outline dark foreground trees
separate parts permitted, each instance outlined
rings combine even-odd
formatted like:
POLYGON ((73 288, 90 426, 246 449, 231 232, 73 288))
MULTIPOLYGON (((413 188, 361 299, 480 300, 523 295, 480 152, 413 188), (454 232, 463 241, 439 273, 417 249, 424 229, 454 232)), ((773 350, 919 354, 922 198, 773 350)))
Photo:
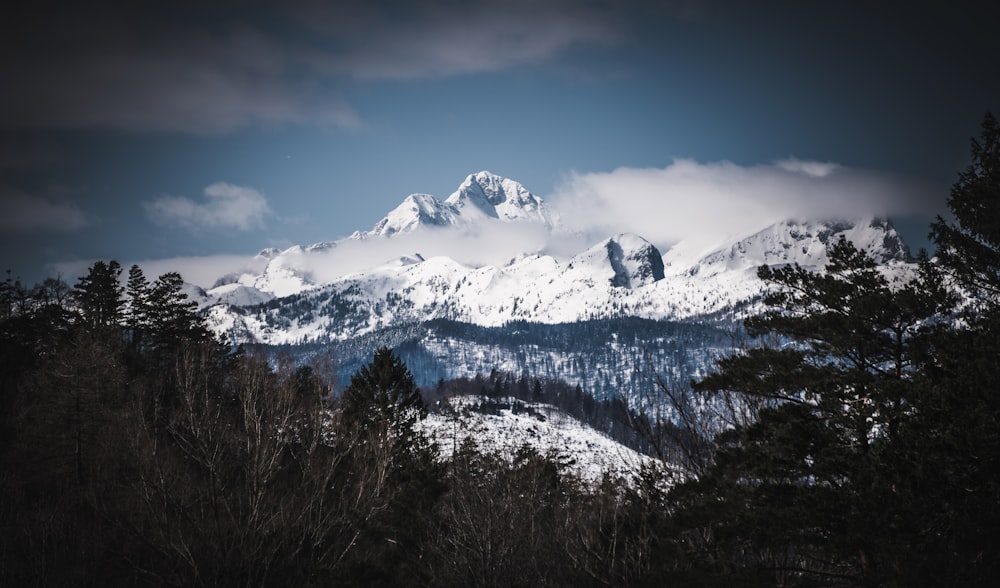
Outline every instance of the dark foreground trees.
POLYGON ((844 241, 833 247, 826 271, 814 274, 797 267, 761 268, 759 276, 772 286, 769 311, 746 322, 750 331, 776 342, 721 361, 718 372, 695 384, 708 397, 724 394, 753 409, 756 417, 715 437, 715 460, 702 477, 675 489, 671 496, 679 535, 695 538, 686 549, 694 565, 723 584, 893 586, 930 585, 993 585, 1000 573, 1000 398, 995 384, 1000 373, 1000 339, 997 279, 1000 239, 1000 139, 995 119, 987 115, 981 140, 973 143, 973 163, 956 184, 948 201, 957 223, 936 222, 931 233, 941 250, 937 262, 923 261, 916 276, 894 276, 878 269, 869 258, 844 241))

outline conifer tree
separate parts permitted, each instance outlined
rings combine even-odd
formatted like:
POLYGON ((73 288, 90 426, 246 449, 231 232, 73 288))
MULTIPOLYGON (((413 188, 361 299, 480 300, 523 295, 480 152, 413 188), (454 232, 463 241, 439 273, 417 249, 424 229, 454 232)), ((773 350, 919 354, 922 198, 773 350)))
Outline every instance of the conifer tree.
POLYGON ((189 301, 187 294, 182 291, 183 279, 178 272, 169 272, 160 276, 149 286, 145 309, 145 319, 148 323, 150 332, 157 345, 170 347, 182 339, 195 340, 206 340, 212 337, 205 324, 204 320, 197 312, 197 302, 189 301))
POLYGON ((427 438, 414 425, 427 414, 423 399, 408 368, 391 349, 384 347, 376 351, 372 362, 362 367, 352 378, 341 399, 336 445, 343 458, 345 475, 339 479, 340 489, 346 501, 353 505, 358 532, 349 567, 352 582, 367 585, 395 585, 420 582, 411 573, 421 567, 419 548, 431 527, 426 515, 442 491, 440 467, 434 460, 435 450, 427 438))
POLYGON ((128 304, 125 323, 128 328, 131 345, 134 349, 141 349, 145 333, 149 328, 150 302, 150 285, 141 268, 137 265, 132 265, 129 270, 126 291, 128 298, 128 304))
POLYGON ((113 260, 109 262, 98 261, 93 264, 86 275, 80 277, 74 288, 73 295, 84 323, 90 331, 94 331, 120 325, 124 306, 124 289, 118 281, 123 268, 113 260))
POLYGON ((954 223, 947 222, 939 216, 931 228, 931 238, 938 247, 937 254, 942 266, 948 269, 963 286, 976 292, 980 301, 995 306, 1000 303, 1000 122, 990 113, 984 115, 980 139, 972 139, 970 164, 952 187, 948 199, 948 205, 955 219, 954 223))
POLYGON ((385 425, 397 434, 405 437, 409 436, 414 424, 426 415, 426 408, 421 395, 408 368, 398 356, 389 348, 383 347, 376 351, 372 362, 364 366, 352 377, 349 385, 344 391, 341 407, 344 418, 349 421, 367 426, 385 425))
POLYGON ((991 113, 984 116, 980 138, 972 140, 971 163, 953 186, 947 202, 956 223, 947 223, 939 217, 930 230, 940 263, 958 282, 965 302, 962 321, 940 330, 928 354, 925 392, 921 395, 908 429, 907 443, 897 448, 894 458, 918 465, 893 480, 894 488, 912 497, 913 519, 921 518, 915 534, 923 565, 913 566, 912 582, 963 585, 991 585, 1000 577, 1000 398, 996 384, 1000 379, 1000 184, 1000 124, 991 113))

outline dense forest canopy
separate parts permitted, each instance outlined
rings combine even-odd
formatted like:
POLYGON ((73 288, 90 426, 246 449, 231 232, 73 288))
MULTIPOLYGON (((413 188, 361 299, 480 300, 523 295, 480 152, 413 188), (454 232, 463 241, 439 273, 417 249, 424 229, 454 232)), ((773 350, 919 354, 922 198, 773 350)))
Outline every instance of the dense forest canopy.
POLYGON ((609 400, 587 406, 575 387, 566 396, 582 415, 605 411, 622 417, 664 468, 645 468, 633 479, 585 483, 566 467, 567 456, 524 448, 509 455, 481 451, 471 438, 444 460, 416 425, 427 413, 426 398, 477 387, 497 398, 514 388, 537 399, 543 395, 540 380, 494 374, 488 378, 441 383, 421 392, 405 362, 389 347, 382 348, 338 391, 334 368, 320 357, 309 365, 235 348, 214 338, 181 290, 181 276, 170 272, 150 281, 134 266, 123 284, 120 264, 100 261, 73 286, 52 278, 30 288, 8 275, 0 290, 0 585, 393 585, 474 586, 612 585, 831 586, 994 585, 1000 576, 1000 295, 1000 124, 989 114, 948 200, 953 220, 938 219, 930 228, 938 256, 922 259, 912 275, 890 275, 846 240, 833 245, 824 271, 762 267, 768 310, 745 323, 757 342, 720 361, 715 372, 686 386, 661 378, 657 391, 674 420, 668 425, 609 400), (665 482, 667 469, 684 473, 671 484, 665 482))

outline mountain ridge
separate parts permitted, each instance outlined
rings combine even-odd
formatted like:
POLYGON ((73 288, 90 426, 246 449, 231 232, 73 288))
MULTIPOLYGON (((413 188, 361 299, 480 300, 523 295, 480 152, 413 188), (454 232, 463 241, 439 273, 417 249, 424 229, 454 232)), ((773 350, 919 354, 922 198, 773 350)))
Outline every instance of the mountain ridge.
MULTIPOLYGON (((251 343, 306 350, 302 345, 329 345, 362 339, 374 345, 393 329, 440 320, 503 331, 511 324, 570 325, 630 317, 638 320, 699 323, 737 330, 741 318, 761 307, 764 284, 756 277, 758 266, 796 264, 819 271, 827 261, 827 248, 843 236, 871 254, 889 274, 913 269, 906 244, 888 219, 785 220, 701 249, 680 242, 664 252, 638 234, 622 233, 605 238, 575 254, 561 257, 530 246, 504 263, 466 263, 447 255, 399 254, 359 270, 330 272, 331 256, 388 243, 420 244, 406 236, 428 231, 451 239, 460 247, 467 232, 483 227, 528 224, 558 233, 557 215, 518 183, 484 172, 470 175, 446 201, 427 195, 411 195, 363 236, 278 250, 265 248, 255 259, 257 269, 224 276, 209 290, 191 289, 212 329, 235 343, 251 343), (506 203, 524 215, 503 212, 506 203), (482 207, 491 207, 497 216, 488 215, 482 207)), ((648 329, 614 335, 636 339, 625 346, 633 351, 600 359, 604 375, 594 379, 579 368, 597 363, 598 348, 573 353, 571 365, 553 356, 544 367, 526 357, 526 353, 555 353, 559 350, 517 349, 514 336, 509 344, 485 346, 471 339, 440 336, 432 328, 408 339, 413 357, 434 358, 427 375, 468 375, 477 371, 489 372, 499 362, 513 369, 543 369, 547 377, 563 377, 608 392, 619 382, 631 388, 642 385, 630 373, 648 351, 660 349, 667 340, 648 329), (464 365, 446 366, 450 356, 464 365)), ((667 370, 685 360, 674 356, 687 346, 670 343, 672 352, 651 354, 657 370, 667 370)), ((716 351, 698 352, 699 362, 710 362, 716 351)), ((619 346, 620 339, 610 338, 602 345, 619 346)))

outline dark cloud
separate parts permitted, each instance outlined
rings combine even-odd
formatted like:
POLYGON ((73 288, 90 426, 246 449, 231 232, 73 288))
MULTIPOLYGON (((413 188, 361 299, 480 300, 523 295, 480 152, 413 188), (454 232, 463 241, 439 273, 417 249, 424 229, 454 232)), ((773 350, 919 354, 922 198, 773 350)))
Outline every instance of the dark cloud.
MULTIPOLYGON (((349 127, 361 122, 345 93, 358 81, 415 79, 499 71, 518 66, 547 63, 578 48, 643 44, 666 62, 706 57, 685 54, 683 40, 712 31, 723 34, 735 45, 771 54, 804 68, 826 69, 867 62, 897 79, 934 81, 960 72, 967 83, 978 83, 971 77, 996 60, 994 35, 983 23, 980 10, 967 10, 964 1, 930 9, 895 3, 822 5, 774 0, 753 5, 718 0, 650 2, 635 0, 476 0, 343 1, 299 0, 280 2, 254 0, 122 2, 98 0, 94 2, 37 2, 22 6, 0 24, 0 128, 108 128, 140 131, 225 132, 253 124, 296 124, 349 127)), ((854 72, 828 71, 830 77, 861 80, 854 72)), ((957 93, 942 87, 939 99, 955 101, 957 93)))
POLYGON ((28 193, 12 188, 0 186, 0 233, 17 233, 61 231, 72 231, 92 225, 92 220, 77 204, 28 193))
POLYGON ((406 79, 484 72, 548 60, 573 46, 613 42, 618 32, 601 5, 513 0, 505 2, 296 2, 124 3, 108 2, 34 5, 19 19, 5 19, 0 69, 5 90, 0 96, 0 128, 106 128, 138 131, 225 132, 251 124, 302 124, 340 127, 358 125, 358 116, 345 99, 342 88, 352 80, 406 79))

